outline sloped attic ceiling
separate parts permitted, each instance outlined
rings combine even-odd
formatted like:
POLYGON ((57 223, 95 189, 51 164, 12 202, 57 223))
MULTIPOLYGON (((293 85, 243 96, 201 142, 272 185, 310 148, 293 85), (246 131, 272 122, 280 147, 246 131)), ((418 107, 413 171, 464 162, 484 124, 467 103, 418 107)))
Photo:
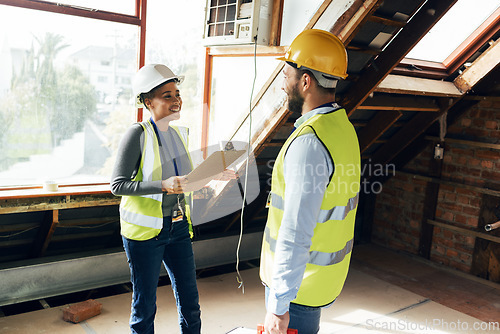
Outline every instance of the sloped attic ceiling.
MULTIPOLYGON (((488 33, 477 40, 472 52, 460 58, 460 62, 450 74, 445 69, 427 68, 418 63, 420 71, 403 58, 409 51, 456 1, 450 0, 325 0, 306 28, 317 28, 331 31, 340 37, 347 46, 349 57, 349 78, 338 87, 338 102, 346 108, 357 131, 362 150, 363 163, 393 163, 400 167, 427 143, 426 134, 442 113, 447 112, 449 123, 482 98, 498 98, 500 91, 499 85, 498 52, 499 20, 494 21, 488 33), (472 63, 466 71, 463 63, 472 63)), ((93 188, 91 194, 80 199, 88 207, 77 212, 70 210, 39 212, 29 212, 33 205, 29 199, 23 199, 24 208, 13 199, 16 212, 3 216, 6 221, 16 220, 16 224, 1 226, 7 232, 23 229, 28 232, 15 238, 0 240, 3 261, 38 258, 56 253, 72 254, 82 249, 101 251, 119 246, 118 199, 111 197, 105 188, 98 192, 93 188), (79 228, 81 224, 98 225, 99 229, 91 231, 79 228), (49 227, 63 221, 55 234, 49 227), (39 221, 43 222, 44 229, 38 230, 39 221), (22 217, 13 217, 23 211, 22 217)), ((253 112, 263 118, 259 124, 254 124, 251 143, 260 179, 260 192, 258 198, 247 206, 244 212, 245 232, 262 231, 267 215, 265 205, 273 161, 292 129, 297 115, 289 113, 278 95, 281 89, 282 77, 280 64, 270 76, 253 102, 253 112)), ((199 239, 239 233, 240 211, 194 228, 199 239)), ((224 210, 218 196, 206 200, 207 211, 224 210)), ((232 137, 247 138, 247 117, 234 127, 239 129, 232 137)), ((47 207, 54 208, 53 201, 61 200, 67 209, 70 195, 47 198, 47 207)), ((232 180, 224 192, 239 194, 241 185, 232 180)), ((81 202, 71 202, 72 207, 79 209, 81 202)))
MULTIPOLYGON (((467 57, 462 56, 461 63, 455 66, 452 73, 447 73, 445 69, 439 71, 434 68, 428 76, 409 69, 405 56, 456 2, 456 0, 403 1, 393 0, 352 1, 349 9, 338 18, 331 14, 339 3, 326 0, 306 28, 316 28, 328 30, 340 37, 346 46, 349 58, 348 79, 340 84, 337 90, 338 103, 345 107, 358 134, 364 164, 379 164, 400 163, 417 154, 415 143, 423 140, 425 132, 446 111, 451 122, 463 110, 478 102, 475 94, 498 97, 498 55, 498 20, 489 29, 487 36, 473 46, 473 52, 467 57), (465 72, 463 64, 468 62, 473 63, 465 72), (490 88, 479 91, 480 86, 490 88)), ((272 161, 277 155, 280 148, 292 130, 294 121, 299 115, 290 114, 282 104, 271 110, 266 110, 266 119, 262 126, 253 133, 252 146, 261 179, 261 190, 259 198, 250 205, 250 210, 245 211, 245 228, 258 229, 265 225, 266 214, 265 203, 269 187, 268 177, 271 172, 272 161)), ((252 112, 260 112, 261 102, 276 99, 282 79, 280 75, 282 64, 274 72, 253 103, 252 112)), ((213 223, 198 227, 204 233, 221 229, 225 232, 238 229, 239 212, 213 223)), ((213 198, 208 204, 208 209, 216 209, 222 203, 213 198)), ((246 116, 237 132, 245 132, 246 116)))

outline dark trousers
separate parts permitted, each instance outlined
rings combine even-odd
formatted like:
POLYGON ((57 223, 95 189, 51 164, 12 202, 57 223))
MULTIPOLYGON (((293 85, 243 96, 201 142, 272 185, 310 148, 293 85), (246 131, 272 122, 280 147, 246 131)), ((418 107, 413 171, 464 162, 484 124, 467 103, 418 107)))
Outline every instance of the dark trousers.
MULTIPOLYGON (((290 319, 288 328, 297 330, 299 334, 316 334, 319 332, 321 312, 321 308, 317 307, 310 307, 292 303, 290 303, 289 311, 290 319)), ((267 306, 267 302, 270 289, 266 285, 265 292, 265 301, 267 306)))
POLYGON ((201 316, 197 286, 194 257, 190 238, 188 225, 186 221, 172 223, 170 219, 164 219, 164 226, 160 234, 155 238, 144 241, 138 241, 122 238, 131 273, 131 280, 133 287, 133 295, 130 322, 131 332, 139 334, 154 334, 154 320, 156 312, 156 294, 162 261, 171 280, 172 287, 176 301, 179 318, 179 324, 182 334, 199 334, 201 329, 201 316))

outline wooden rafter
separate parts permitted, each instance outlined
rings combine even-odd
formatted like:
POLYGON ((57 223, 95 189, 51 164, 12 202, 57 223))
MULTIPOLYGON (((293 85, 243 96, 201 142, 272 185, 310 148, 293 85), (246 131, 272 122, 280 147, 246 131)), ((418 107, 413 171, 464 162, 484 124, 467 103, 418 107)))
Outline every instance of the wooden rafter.
POLYGON ((383 51, 380 49, 370 48, 366 46, 358 45, 352 43, 348 45, 347 44, 346 48, 348 51, 352 51, 359 52, 375 56, 381 53, 383 51))
POLYGON ((344 45, 348 45, 357 32, 368 18, 378 9, 383 2, 383 0, 357 0, 337 21, 330 31, 337 36, 343 41, 344 45))
POLYGON ((40 257, 44 255, 46 251, 54 233, 55 229, 59 222, 59 209, 55 209, 47 212, 45 218, 42 223, 39 229, 37 238, 36 238, 32 248, 31 255, 33 257, 40 257))
POLYGON ((446 81, 421 78, 410 77, 398 75, 388 75, 377 87, 375 91, 380 92, 401 94, 405 94, 429 96, 454 97, 459 97, 464 94, 459 91, 453 83, 446 81))
POLYGON ((365 127, 358 132, 358 137, 361 154, 371 145, 377 141, 403 114, 401 111, 395 110, 394 111, 378 112, 368 123, 365 127))
MULTIPOLYGON (((420 136, 418 139, 406 147, 392 162, 396 164, 396 166, 403 166, 413 158, 417 154, 427 147, 428 143, 428 139, 425 139, 425 136, 420 136)), ((447 119, 447 126, 449 127, 457 122, 468 110, 476 105, 480 100, 470 99, 465 96, 449 109, 447 119)), ((475 93, 487 96, 494 94, 498 79, 500 76, 500 67, 497 67, 492 71, 473 87, 475 93)))
POLYGON ((429 1, 423 5, 408 23, 390 43, 384 50, 384 52, 378 56, 362 74, 363 79, 356 82, 343 97, 341 103, 350 114, 373 92, 378 85, 390 72, 432 27, 449 9, 457 0, 443 0, 441 1, 429 1))
POLYGON ((390 19, 375 15, 371 15, 369 18, 369 19, 371 22, 380 23, 384 25, 397 27, 400 28, 404 27, 406 23, 407 22, 402 21, 398 21, 393 19, 390 19))
POLYGON ((456 101, 453 101, 452 104, 445 104, 443 101, 443 106, 440 113, 418 113, 395 134, 388 143, 383 146, 374 153, 373 160, 375 163, 383 165, 388 164, 393 159, 412 142, 422 134, 423 134, 428 127, 433 123, 445 112, 449 110, 456 101))
POLYGON ((463 73, 454 80, 454 83, 459 90, 465 93, 470 91, 478 82, 499 65, 500 61, 500 39, 496 40, 486 51, 482 53, 480 57, 473 62, 471 66, 466 69, 463 73))
POLYGON ((432 98, 414 95, 407 95, 376 93, 373 97, 367 98, 362 105, 357 108, 357 110, 397 110, 402 111, 425 112, 439 112, 440 110, 439 106, 435 104, 435 99, 432 98))

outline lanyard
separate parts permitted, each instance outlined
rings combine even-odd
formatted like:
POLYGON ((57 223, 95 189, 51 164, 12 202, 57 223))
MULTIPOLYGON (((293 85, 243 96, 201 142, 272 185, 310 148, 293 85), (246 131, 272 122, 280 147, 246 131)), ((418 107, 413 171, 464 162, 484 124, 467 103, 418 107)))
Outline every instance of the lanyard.
MULTIPOLYGON (((173 163, 176 176, 178 176, 181 174, 179 173, 180 167, 179 169, 176 160, 177 162, 177 157, 179 157, 179 152, 175 144, 175 140, 171 134, 172 144, 172 146, 174 150, 174 156, 172 156, 172 161, 173 163)), ((152 124, 160 147, 163 146, 162 141, 160 136, 156 125, 153 119, 151 117, 150 120, 152 124)), ((168 151, 169 151, 169 147, 164 148, 168 151)), ((179 165, 181 165, 180 162, 179 160, 179 165)))

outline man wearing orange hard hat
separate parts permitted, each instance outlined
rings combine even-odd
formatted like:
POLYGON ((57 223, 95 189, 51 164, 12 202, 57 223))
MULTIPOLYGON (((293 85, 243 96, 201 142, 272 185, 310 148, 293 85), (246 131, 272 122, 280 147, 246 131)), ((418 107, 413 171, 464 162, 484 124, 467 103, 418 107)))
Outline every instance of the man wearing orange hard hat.
POLYGON ((347 275, 354 239, 354 225, 359 196, 360 168, 360 154, 357 135, 343 108, 335 103, 335 92, 338 81, 347 78, 347 53, 343 44, 336 36, 324 30, 310 29, 304 31, 295 38, 285 56, 278 59, 286 62, 283 69, 284 79, 282 88, 287 95, 288 109, 292 112, 299 112, 302 116, 295 122, 295 129, 283 146, 273 167, 268 218, 264 233, 261 255, 260 276, 266 287, 266 304, 267 312, 264 325, 266 333, 286 334, 288 328, 297 329, 299 334, 314 334, 319 331, 321 308, 331 305, 341 292, 347 275))

